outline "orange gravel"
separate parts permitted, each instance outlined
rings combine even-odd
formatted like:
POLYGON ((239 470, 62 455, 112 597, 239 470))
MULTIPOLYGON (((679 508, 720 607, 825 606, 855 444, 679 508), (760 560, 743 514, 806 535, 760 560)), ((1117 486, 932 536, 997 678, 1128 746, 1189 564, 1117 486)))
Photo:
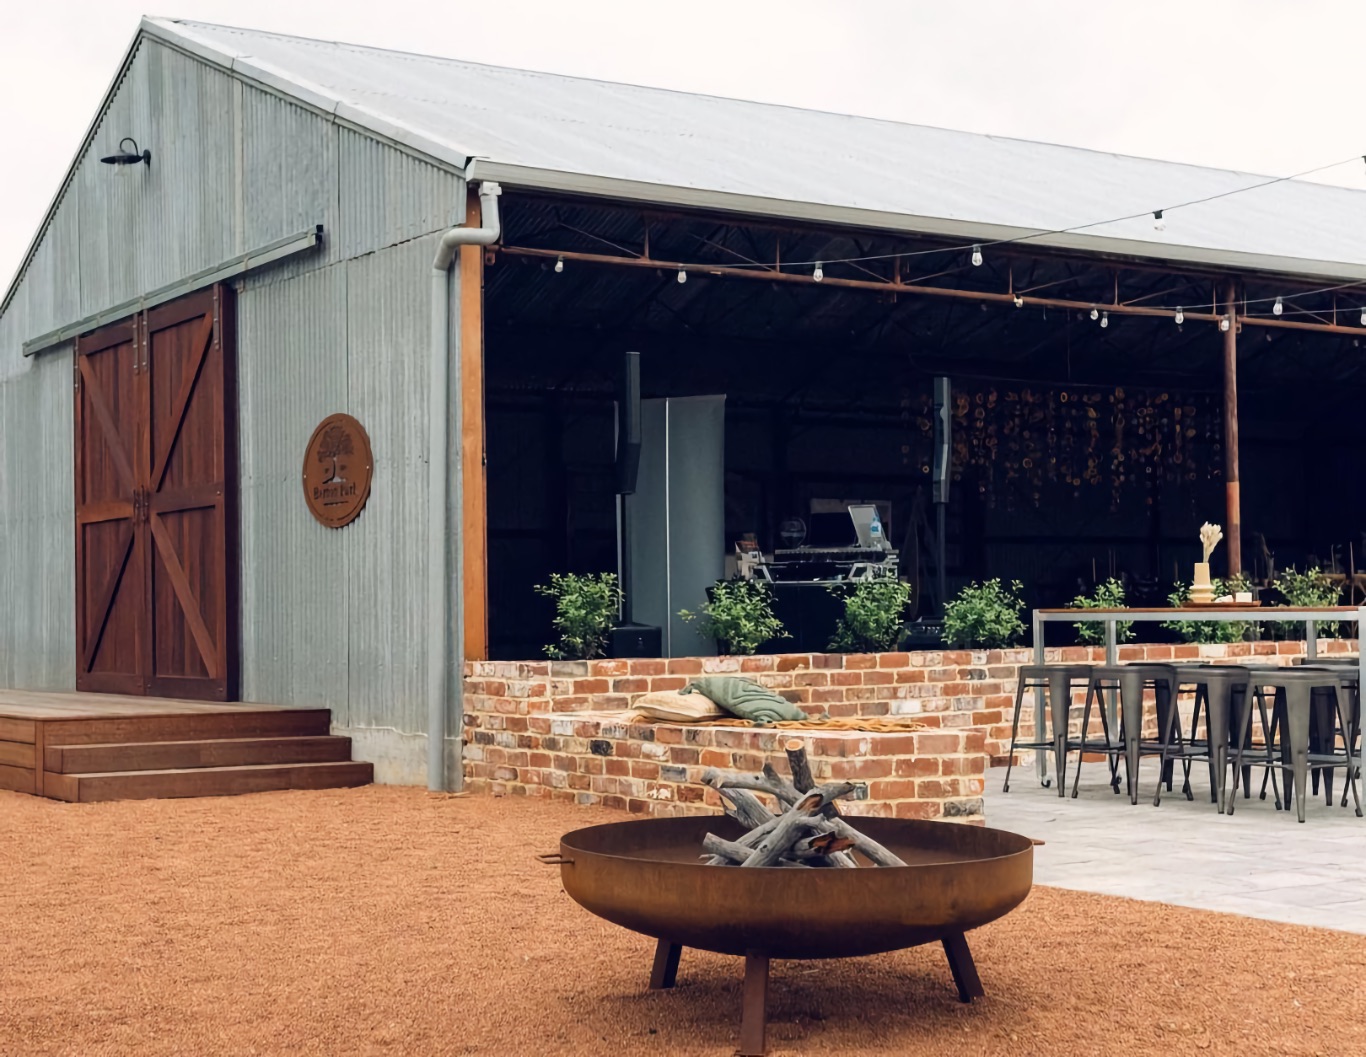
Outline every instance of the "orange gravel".
MULTIPOLYGON (((731 1054, 739 1024, 740 960, 686 951, 675 991, 645 992, 653 942, 593 918, 561 893, 557 871, 532 860, 569 828, 623 818, 619 813, 510 798, 433 797, 420 790, 374 787, 355 790, 258 794, 233 798, 70 805, 0 792, 0 1054, 368 1055, 731 1054)), ((1058 890, 1037 889, 1022 908, 971 937, 988 998, 962 1007, 938 947, 832 963, 775 962, 769 1043, 773 1054, 1112 1054, 1341 1055, 1366 1048, 1366 938, 1058 890)))

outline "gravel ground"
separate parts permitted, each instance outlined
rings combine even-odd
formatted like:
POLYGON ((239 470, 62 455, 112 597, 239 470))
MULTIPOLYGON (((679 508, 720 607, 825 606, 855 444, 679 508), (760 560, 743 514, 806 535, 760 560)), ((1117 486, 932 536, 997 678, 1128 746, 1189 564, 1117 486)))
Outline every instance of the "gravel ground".
MULTIPOLYGON (((593 918, 561 893, 557 872, 531 859, 570 828, 624 817, 614 812, 507 798, 433 797, 420 790, 371 787, 358 790, 272 793, 233 798, 70 805, 0 792, 0 1054, 269 1054, 350 1055, 731 1054, 739 1024, 740 960, 687 951, 672 992, 645 992, 653 942, 593 918)), ((833 963, 776 962, 769 1003, 772 1054, 1148 1054, 1339 1055, 1366 1048, 1366 938, 1040 887, 1019 910, 971 937, 988 998, 962 1007, 938 947, 833 963)))

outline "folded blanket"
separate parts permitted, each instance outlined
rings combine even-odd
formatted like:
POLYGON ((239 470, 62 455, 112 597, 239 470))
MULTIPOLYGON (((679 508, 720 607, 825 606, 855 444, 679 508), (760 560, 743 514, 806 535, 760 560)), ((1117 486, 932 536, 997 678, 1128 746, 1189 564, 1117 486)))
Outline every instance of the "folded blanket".
MULTIPOLYGON (((817 719, 809 718, 797 721, 780 720, 765 725, 775 729, 784 729, 822 731, 855 731, 871 733, 906 733, 929 729, 934 729, 913 718, 875 717, 863 718, 849 717, 845 718, 817 719)), ((750 728, 754 724, 750 721, 727 717, 689 720, 668 720, 675 723, 702 725, 710 727, 735 727, 750 728)), ((642 714, 628 714, 630 723, 665 722, 642 714)))

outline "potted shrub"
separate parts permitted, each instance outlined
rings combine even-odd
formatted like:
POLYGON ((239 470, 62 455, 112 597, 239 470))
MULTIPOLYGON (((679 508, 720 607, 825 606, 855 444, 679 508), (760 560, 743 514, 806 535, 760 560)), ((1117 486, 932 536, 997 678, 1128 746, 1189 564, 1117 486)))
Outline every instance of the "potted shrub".
MULTIPOLYGON (((1091 609, 1125 608, 1125 590, 1122 581, 1112 577, 1094 587, 1091 595, 1079 594, 1071 602, 1072 607, 1091 609)), ((1074 625, 1077 632, 1079 643, 1086 645, 1103 645, 1105 641, 1104 623, 1082 622, 1074 625)), ((1134 638, 1132 621, 1117 621, 1116 626, 1116 641, 1122 643, 1130 641, 1134 638)))
POLYGON ((1015 644, 1026 629, 1021 617, 1025 603, 1020 595, 1023 586, 1018 580, 1006 585, 998 577, 981 583, 974 582, 963 588, 955 599, 945 605, 943 639, 948 646, 958 648, 1002 648, 1015 644))
POLYGON ((544 647, 547 655, 554 659, 591 659, 603 656, 610 632, 620 611, 621 595, 616 575, 611 573, 589 574, 564 574, 552 573, 549 585, 536 585, 535 592, 553 599, 556 611, 552 624, 560 637, 558 643, 544 647))
POLYGON ((911 586, 895 579, 860 581, 854 585, 831 585, 830 592, 842 597, 844 610, 828 648, 835 652, 883 652, 896 649, 905 633, 904 615, 911 596, 911 586))
POLYGON ((753 655, 761 645, 773 639, 790 637, 772 611, 772 589, 763 581, 738 579, 718 582, 710 592, 710 599, 695 613, 682 609, 678 615, 688 623, 696 622, 698 629, 704 636, 715 639, 722 654, 753 655))
MULTIPOLYGON (((1321 608, 1339 605, 1342 592, 1341 586, 1333 582, 1318 568, 1308 569, 1302 573, 1292 567, 1278 574, 1272 585, 1283 597, 1286 605, 1321 608)), ((1305 623, 1277 621, 1269 625, 1274 638, 1303 638, 1306 633, 1305 623)), ((1319 623, 1316 628, 1318 636, 1336 638, 1342 635, 1340 622, 1319 623)))

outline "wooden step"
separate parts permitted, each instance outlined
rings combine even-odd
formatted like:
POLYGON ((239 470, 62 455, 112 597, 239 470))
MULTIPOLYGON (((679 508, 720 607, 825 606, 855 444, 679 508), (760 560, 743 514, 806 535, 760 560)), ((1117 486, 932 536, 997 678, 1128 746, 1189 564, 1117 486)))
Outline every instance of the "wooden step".
POLYGON ((326 735, 330 733, 330 710, 325 708, 310 709, 268 708, 101 717, 97 718, 55 719, 44 723, 46 745, 107 744, 129 742, 189 741, 197 740, 326 735))
POLYGON ((331 762, 273 764, 91 773, 45 775, 44 794, 56 799, 84 803, 115 800, 236 795, 254 792, 351 787, 369 784, 373 779, 373 765, 368 762, 331 762))
POLYGON ((351 739, 343 736, 318 735, 314 736, 256 738, 230 738, 199 740, 50 745, 45 748, 45 768, 48 773, 79 774, 223 767, 254 765, 351 761, 351 739))

